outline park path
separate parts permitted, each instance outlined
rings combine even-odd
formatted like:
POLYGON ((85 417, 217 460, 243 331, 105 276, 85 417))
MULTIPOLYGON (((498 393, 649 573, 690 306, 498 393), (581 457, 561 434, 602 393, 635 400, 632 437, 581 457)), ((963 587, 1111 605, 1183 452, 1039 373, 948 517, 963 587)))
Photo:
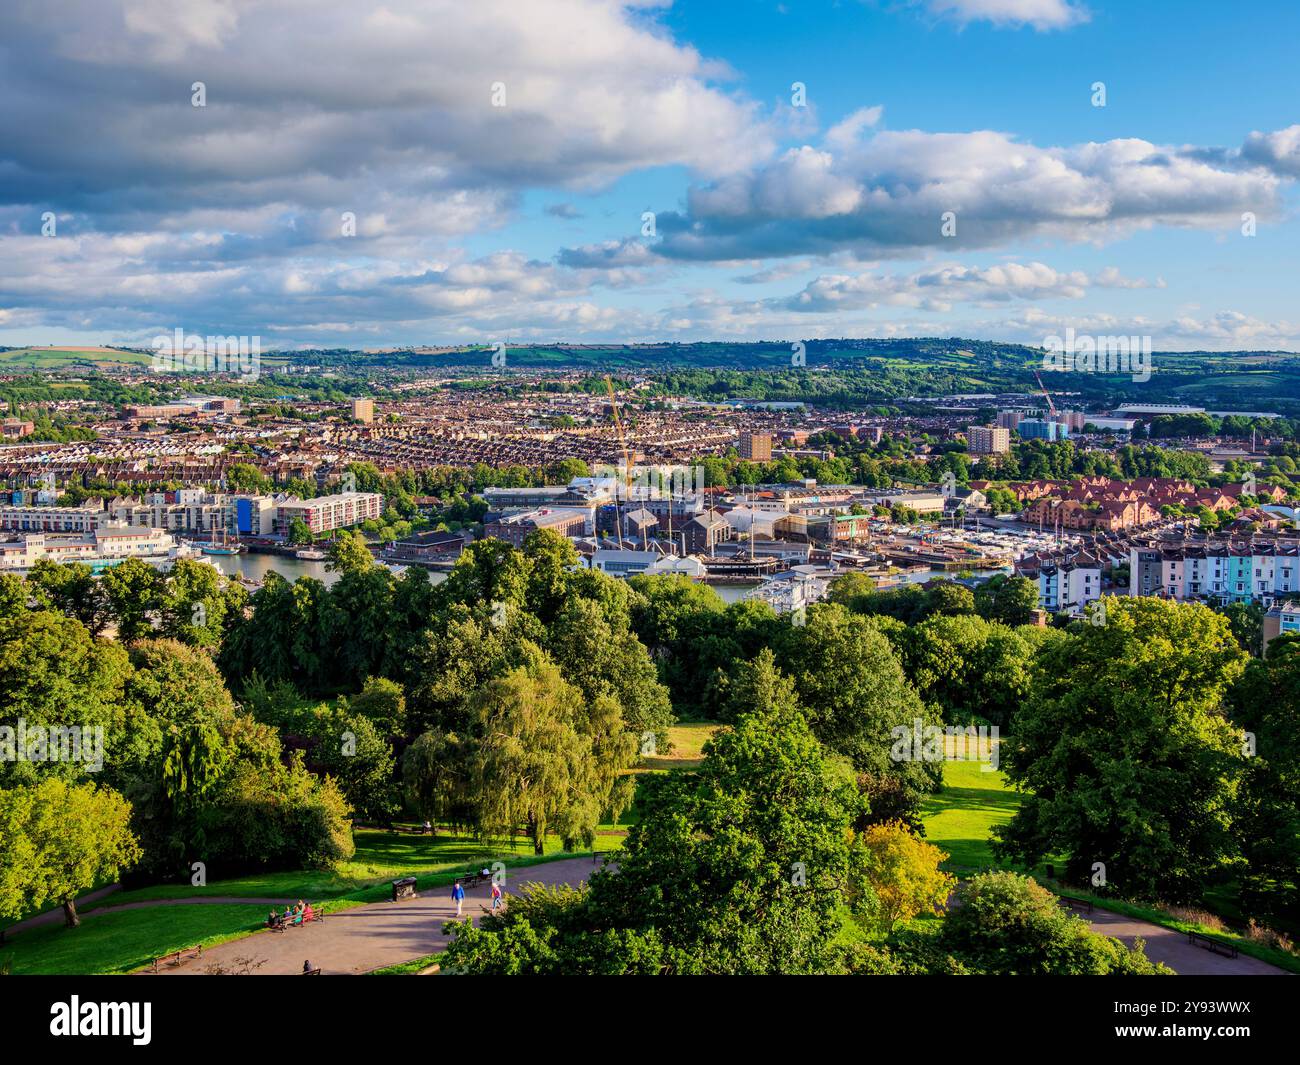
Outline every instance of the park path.
POLYGON ((1137 937, 1143 938, 1147 958, 1166 965, 1180 975, 1290 975, 1286 971, 1259 959, 1242 954, 1235 958, 1226 957, 1188 942, 1186 934, 1097 907, 1086 917, 1093 931, 1118 939, 1130 946, 1137 937))
MULTIPOLYGON (((423 891, 414 899, 366 904, 327 914, 325 920, 275 933, 265 931, 204 950, 201 958, 162 970, 164 975, 204 975, 209 966, 218 965, 228 970, 250 967, 253 975, 289 975, 301 973, 305 960, 322 969, 322 975, 358 974, 440 952, 450 941, 441 926, 456 917, 450 884, 423 891)), ((561 860, 507 872, 506 894, 530 883, 577 886, 602 866, 587 857, 561 860)), ((462 914, 476 919, 490 907, 490 884, 467 888, 462 914)))
MULTIPOLYGON (((61 906, 57 906, 45 912, 17 922, 4 928, 2 933, 6 936, 15 934, 25 929, 38 927, 64 921, 64 914, 61 906)), ((76 904, 80 916, 87 916, 79 912, 85 906, 90 905, 107 896, 121 890, 121 884, 112 884, 77 897, 76 904)))

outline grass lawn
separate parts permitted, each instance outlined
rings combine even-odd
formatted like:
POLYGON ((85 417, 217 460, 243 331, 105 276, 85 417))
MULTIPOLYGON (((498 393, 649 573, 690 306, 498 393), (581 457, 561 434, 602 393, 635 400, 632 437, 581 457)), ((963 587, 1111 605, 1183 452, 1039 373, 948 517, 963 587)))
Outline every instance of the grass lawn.
POLYGON ((698 767, 702 760, 702 747, 721 726, 713 722, 690 722, 671 725, 668 730, 669 752, 645 757, 640 770, 688 769, 698 767))
POLYGON ((241 936, 262 925, 267 911, 262 905, 216 905, 152 907, 102 913, 84 920, 77 929, 67 929, 61 924, 26 930, 0 945, 0 966, 9 965, 13 974, 101 974, 122 973, 150 964, 155 957, 201 943, 208 947, 241 936))
MULTIPOLYGON (((521 839, 513 850, 507 845, 487 846, 473 839, 441 832, 437 838, 403 833, 396 835, 377 829, 359 829, 354 832, 356 855, 333 871, 299 870, 260 873, 226 879, 212 879, 203 887, 190 886, 188 881, 114 893, 84 912, 106 909, 130 902, 196 897, 301 898, 313 901, 336 899, 357 902, 387 897, 390 880, 414 874, 431 885, 450 882, 456 876, 499 860, 510 866, 524 866, 584 853, 562 851, 558 839, 548 838, 544 857, 533 856, 530 845, 521 839)), ((615 850, 622 844, 621 836, 601 835, 596 838, 596 851, 615 850)))
POLYGON ((927 839, 950 855, 943 867, 950 872, 978 870, 995 864, 988 840, 994 827, 1009 822, 1020 804, 1020 795, 1012 790, 1001 770, 983 771, 987 763, 971 761, 946 761, 944 765, 944 791, 926 798, 921 808, 927 839))
POLYGON ((406 962, 369 971, 366 975, 418 975, 420 972, 438 962, 441 952, 412 959, 406 962))

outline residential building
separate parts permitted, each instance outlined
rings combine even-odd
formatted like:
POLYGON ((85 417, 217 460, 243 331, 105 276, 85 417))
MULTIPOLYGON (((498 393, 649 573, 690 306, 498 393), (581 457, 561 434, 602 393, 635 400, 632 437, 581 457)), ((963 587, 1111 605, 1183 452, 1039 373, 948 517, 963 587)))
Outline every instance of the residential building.
POLYGON ((162 566, 170 564, 179 558, 198 554, 193 548, 180 548, 172 537, 160 529, 105 525, 79 535, 53 535, 42 533, 30 533, 14 541, 0 542, 0 571, 23 572, 30 570, 38 561, 46 560, 58 563, 83 562, 97 570, 114 565, 128 558, 139 558, 153 565, 162 566))
POLYGON ((83 533, 92 532, 102 524, 109 522, 110 516, 100 507, 91 506, 71 507, 45 506, 0 506, 0 530, 61 533, 83 533))
POLYGON ((1263 622, 1263 647, 1266 654, 1270 641, 1280 635, 1300 635, 1300 600, 1286 600, 1275 605, 1265 614, 1263 622))
POLYGON ((371 424, 374 419, 374 404, 372 399, 366 398, 352 398, 351 403, 351 416, 354 421, 364 424, 371 424))
POLYGON ((770 462, 772 458, 772 437, 770 433, 759 433, 748 432, 740 434, 739 442, 739 454, 742 459, 757 462, 770 462))
POLYGON ((1010 451, 1010 429, 998 426, 991 427, 972 425, 967 428, 967 438, 969 449, 972 454, 1003 454, 1010 451))
POLYGON ((344 492, 305 500, 286 498, 278 503, 274 522, 276 531, 287 535, 294 520, 301 519, 314 535, 357 525, 369 519, 378 519, 382 516, 383 498, 380 493, 344 492))
POLYGON ((1041 439, 1049 441, 1057 441, 1069 438, 1069 427, 1059 422, 1040 419, 1022 419, 1016 428, 1022 439, 1041 439))

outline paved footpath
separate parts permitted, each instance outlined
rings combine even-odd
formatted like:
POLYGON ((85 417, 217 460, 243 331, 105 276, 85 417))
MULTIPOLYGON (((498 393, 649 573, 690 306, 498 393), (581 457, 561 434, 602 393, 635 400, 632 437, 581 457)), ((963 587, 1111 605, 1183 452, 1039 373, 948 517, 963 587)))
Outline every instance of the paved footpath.
MULTIPOLYGON (((264 931, 204 950, 201 958, 162 970, 166 975, 204 975, 208 966, 216 964, 228 969, 244 968, 243 958, 262 963, 251 970, 253 975, 300 974, 305 960, 322 969, 322 975, 357 974, 443 951, 450 939, 442 930, 443 923, 455 919, 455 906, 450 897, 451 885, 425 890, 416 899, 368 904, 330 913, 321 921, 275 933, 264 931)), ((529 883, 577 885, 587 880, 593 870, 602 866, 589 857, 561 860, 507 872, 506 894, 529 883)), ((476 918, 490 908, 490 884, 467 888, 463 916, 476 918)))
POLYGON ((1116 938, 1131 946, 1136 937, 1143 938, 1147 956, 1154 961, 1165 963, 1179 975, 1291 975, 1265 961, 1241 954, 1236 959, 1223 956, 1188 942, 1186 934, 1097 907, 1086 917, 1093 931, 1116 938))

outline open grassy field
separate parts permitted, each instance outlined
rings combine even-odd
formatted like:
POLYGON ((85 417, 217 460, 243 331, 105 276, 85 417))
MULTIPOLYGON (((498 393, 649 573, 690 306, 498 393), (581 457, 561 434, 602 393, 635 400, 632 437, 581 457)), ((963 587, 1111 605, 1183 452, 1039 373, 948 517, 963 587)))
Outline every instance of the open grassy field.
POLYGON ((78 367, 123 366, 149 366, 153 356, 144 353, 120 351, 101 347, 70 347, 51 347, 23 348, 0 352, 0 370, 29 369, 59 370, 78 367))
POLYGON ((989 839, 993 828, 1010 820, 1020 803, 1019 795, 1011 790, 1001 770, 984 771, 987 764, 973 761, 949 761, 944 764, 945 789, 940 793, 926 798, 922 814, 927 840, 948 853, 949 858, 944 867, 952 872, 974 871, 994 864, 989 839))
POLYGON ((670 726, 668 750, 643 759, 643 769, 659 770, 696 768, 702 760, 702 747, 721 726, 713 722, 687 722, 670 726))
POLYGON ((153 958, 200 943, 207 946, 242 936, 260 927, 268 908, 260 905, 214 905, 154 907, 108 912, 84 922, 78 929, 66 929, 60 924, 26 930, 0 946, 0 965, 8 966, 13 974, 98 974, 127 972, 151 963, 153 958))

